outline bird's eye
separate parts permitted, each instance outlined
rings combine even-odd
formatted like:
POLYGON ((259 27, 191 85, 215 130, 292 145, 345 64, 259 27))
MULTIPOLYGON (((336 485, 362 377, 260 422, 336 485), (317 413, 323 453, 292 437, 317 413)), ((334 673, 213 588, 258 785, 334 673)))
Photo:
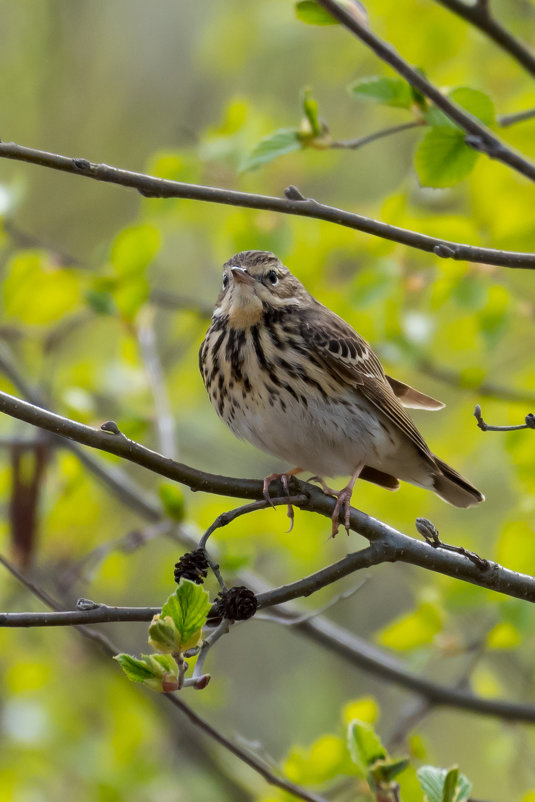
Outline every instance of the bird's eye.
POLYGON ((267 278, 272 285, 274 286, 278 284, 279 280, 279 279, 275 270, 270 270, 267 275, 267 278))
POLYGON ((222 286, 223 290, 226 290, 228 286, 229 280, 227 273, 226 275, 225 273, 223 277, 222 286))

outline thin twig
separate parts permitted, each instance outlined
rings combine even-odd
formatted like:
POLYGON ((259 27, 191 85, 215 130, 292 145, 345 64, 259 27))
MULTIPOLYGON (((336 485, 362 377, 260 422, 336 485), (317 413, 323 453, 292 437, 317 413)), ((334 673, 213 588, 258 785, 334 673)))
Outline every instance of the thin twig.
POLYGON ((408 130, 413 129, 427 125, 425 120, 415 121, 379 130, 371 134, 350 140, 344 140, 334 141, 328 146, 333 149, 348 149, 355 150, 377 140, 408 130))
POLYGON ((205 549, 207 541, 214 531, 227 525, 242 515, 259 510, 282 505, 301 505, 307 502, 307 495, 297 495, 295 496, 283 496, 272 498, 268 501, 264 499, 258 500, 223 513, 219 515, 202 536, 199 542, 199 548, 205 549))
POLYGON ((228 633, 231 625, 227 619, 223 619, 214 631, 204 639, 197 658, 193 673, 193 678, 197 680, 200 679, 203 674, 203 668, 208 652, 220 638, 228 633))
MULTIPOLYGON (((482 248, 432 237, 413 231, 396 227, 370 218, 320 203, 314 199, 299 197, 290 192, 286 198, 273 197, 225 189, 178 182, 120 169, 103 164, 92 163, 82 158, 72 158, 10 143, 0 143, 0 158, 7 158, 34 164, 96 180, 133 188, 145 196, 166 198, 177 197, 254 209, 268 210, 280 213, 322 220, 387 239, 434 254, 442 258, 498 265, 514 268, 535 269, 535 254, 506 251, 489 248, 482 248)), ((474 122, 470 126, 479 132, 485 130, 474 122)), ((474 120, 462 112, 463 119, 474 120)), ((441 99, 445 100, 438 90, 434 90, 441 99)))
POLYGON ((525 423, 520 425, 504 426, 496 426, 487 424, 483 419, 481 407, 478 403, 474 410, 474 417, 476 418, 478 427, 483 431, 512 431, 526 429, 535 429, 535 414, 529 412, 525 417, 525 423))
POLYGON ((533 119, 535 116, 535 109, 530 109, 522 111, 505 115, 501 115, 498 119, 498 123, 503 127, 507 127, 515 124, 533 119))
POLYGON ((535 165, 523 156, 506 145, 478 120, 444 95, 417 70, 408 64, 391 45, 380 38, 337 0, 316 0, 321 6, 372 50, 380 59, 391 66, 415 88, 431 101, 440 109, 467 134, 465 140, 471 147, 508 166, 535 182, 535 165))
POLYGON ((498 46, 511 56, 531 75, 535 77, 535 57, 522 42, 517 39, 498 22, 490 12, 488 0, 477 0, 476 2, 468 3, 461 0, 434 0, 466 20, 495 42, 498 46))
POLYGON ((338 594, 323 605, 316 609, 291 619, 278 617, 276 615, 262 614, 255 615, 255 620, 271 621, 283 624, 291 627, 317 617, 336 606, 342 602, 350 598, 362 589, 369 580, 369 577, 365 577, 353 587, 338 594))

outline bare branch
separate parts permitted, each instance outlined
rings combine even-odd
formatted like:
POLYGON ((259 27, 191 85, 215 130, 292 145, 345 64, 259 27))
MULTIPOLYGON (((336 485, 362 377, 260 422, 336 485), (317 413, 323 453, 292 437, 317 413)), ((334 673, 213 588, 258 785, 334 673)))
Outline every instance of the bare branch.
MULTIPOLYGON (((399 228, 370 218, 320 203, 312 199, 298 198, 292 193, 285 198, 274 197, 162 179, 101 164, 92 163, 85 159, 73 158, 8 143, 0 143, 0 157, 31 163, 101 181, 135 189, 145 196, 166 198, 179 197, 214 203, 264 210, 322 220, 363 232, 434 254, 442 258, 490 264, 514 268, 535 269, 535 254, 476 247, 425 235, 406 229, 399 228)), ((473 123, 478 133, 486 130, 473 123)), ((472 121, 471 117, 462 112, 462 116, 472 121)), ((438 90, 434 90, 441 99, 445 100, 438 90)), ((535 166, 532 172, 535 178, 535 166)))
POLYGON ((347 149, 356 150, 370 143, 395 134, 428 125, 424 120, 419 121, 415 121, 379 130, 371 134, 357 138, 349 140, 333 141, 329 147, 333 149, 347 149))
POLYGON ((474 417, 476 418, 478 427, 483 431, 512 431, 526 429, 535 429, 535 414, 531 413, 528 413, 525 418, 525 423, 520 425, 504 426, 494 426, 488 424, 483 420, 481 406, 477 404, 474 410, 474 417))
MULTIPOLYGON (((361 567, 364 559, 368 565, 386 561, 401 561, 416 565, 524 600, 535 602, 535 578, 509 570, 491 562, 487 570, 480 569, 463 556, 433 548, 410 537, 358 510, 352 509, 350 522, 352 530, 370 540, 370 549, 349 555, 337 564, 338 575, 332 575, 332 581, 355 570, 355 566, 361 567)), ((263 498, 263 481, 228 477, 207 473, 169 459, 119 434, 112 434, 97 430, 42 409, 2 392, 0 396, 0 411, 86 445, 123 457, 158 474, 187 485, 192 489, 217 494, 258 500, 263 498)), ((334 498, 326 495, 318 488, 308 483, 301 482, 292 477, 292 486, 297 489, 297 495, 306 495, 307 501, 295 506, 331 518, 336 503, 334 498)), ((277 495, 283 498, 283 489, 278 482, 277 495)))
POLYGON ((446 97, 417 70, 410 66, 389 43, 382 40, 367 26, 360 21, 336 0, 316 0, 320 5, 371 49, 378 57, 391 66, 415 88, 430 100, 452 120, 466 132, 467 136, 465 141, 472 147, 505 164, 535 182, 535 165, 507 146, 488 129, 462 108, 446 97))
POLYGON ((522 122, 533 119, 535 116, 535 109, 530 109, 502 116, 498 118, 499 124, 503 127, 510 126, 522 122))
POLYGON ((502 49, 514 58, 517 62, 521 64, 528 73, 535 77, 535 57, 522 42, 518 40, 497 21, 490 11, 488 0, 477 0, 473 3, 467 3, 462 0, 434 0, 469 22, 489 37, 502 49))

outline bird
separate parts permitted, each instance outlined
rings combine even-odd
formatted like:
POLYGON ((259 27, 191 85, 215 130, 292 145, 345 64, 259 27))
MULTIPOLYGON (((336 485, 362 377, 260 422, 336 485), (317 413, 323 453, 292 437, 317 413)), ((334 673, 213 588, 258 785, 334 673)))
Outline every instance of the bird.
POLYGON ((331 534, 334 538, 342 522, 349 534, 351 502, 354 486, 359 478, 393 491, 398 489, 400 480, 430 490, 455 507, 466 508, 484 501, 484 495, 449 465, 434 455, 405 409, 440 410, 445 404, 386 374, 371 346, 342 318, 315 299, 274 253, 249 249, 236 254, 224 263, 221 289, 208 330, 199 350, 199 367, 212 405, 234 434, 295 467, 281 473, 272 473, 264 479, 264 498, 270 503, 269 489, 272 481, 280 479, 289 498, 288 483, 291 476, 309 470, 327 492, 337 498, 332 515, 331 534), (325 479, 350 475, 349 484, 337 491, 330 489, 325 479))

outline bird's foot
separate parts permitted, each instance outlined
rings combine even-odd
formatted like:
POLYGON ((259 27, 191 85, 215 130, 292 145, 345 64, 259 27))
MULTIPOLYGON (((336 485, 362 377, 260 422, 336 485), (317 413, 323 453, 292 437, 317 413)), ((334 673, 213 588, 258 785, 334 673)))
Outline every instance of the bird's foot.
MULTIPOLYGON (((323 491, 336 497, 336 502, 331 519, 332 523, 331 537, 334 538, 338 531, 340 523, 343 523, 347 533, 349 535, 350 528, 351 500, 354 487, 357 480, 364 466, 364 463, 358 463, 347 486, 339 491, 333 491, 325 485, 323 491), (343 522, 340 516, 343 510, 343 522)), ((322 487, 324 484, 323 479, 321 481, 322 487)))
POLYGON ((329 492, 337 498, 331 519, 332 523, 331 537, 334 538, 338 532, 340 525, 342 522, 349 536, 350 526, 351 502, 353 487, 348 486, 339 491, 329 492), (343 513, 343 521, 342 518, 342 511, 343 513))
MULTIPOLYGON (((282 484, 285 493, 289 500, 290 496, 288 483, 289 479, 303 470, 298 467, 284 473, 272 473, 264 479, 263 488, 263 495, 265 500, 273 507, 275 507, 269 495, 269 488, 272 481, 280 480, 282 484)), ((294 521, 294 513, 292 504, 288 501, 287 506, 287 515, 290 520, 290 526, 288 532, 292 532, 294 521)))

